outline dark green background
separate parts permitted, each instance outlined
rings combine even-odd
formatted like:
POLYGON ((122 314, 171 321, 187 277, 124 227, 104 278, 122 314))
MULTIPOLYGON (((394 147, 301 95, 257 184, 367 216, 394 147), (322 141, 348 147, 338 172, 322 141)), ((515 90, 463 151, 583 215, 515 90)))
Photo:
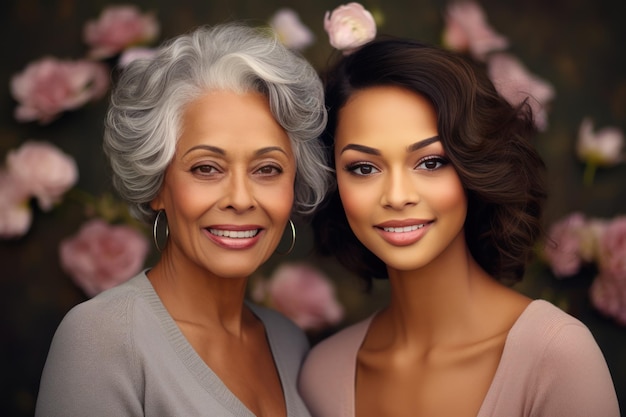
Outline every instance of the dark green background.
MULTIPOLYGON (((593 187, 582 186, 583 165, 576 159, 574 148, 581 119, 589 115, 599 128, 610 124, 626 130, 626 31, 622 29, 626 7, 621 0, 481 0, 492 26, 511 41, 511 50, 531 71, 554 85, 557 93, 550 112, 550 128, 537 139, 536 144, 549 166, 550 198, 546 221, 550 223, 578 209, 589 216, 607 218, 626 213, 626 165, 599 171, 593 187)), ((42 213, 36 207, 32 228, 24 238, 0 243, 0 414, 8 416, 32 416, 41 371, 54 330, 67 310, 86 298, 60 269, 57 252, 60 240, 75 233, 85 218, 80 206, 67 201, 52 212, 42 213)), ((78 59, 86 53, 82 39, 82 28, 87 19, 96 18, 104 7, 114 3, 95 0, 9 0, 0 4, 0 50, 4 54, 0 68, 0 158, 27 139, 48 140, 76 158, 80 172, 79 188, 97 195, 109 190, 109 180, 101 149, 102 120, 106 106, 105 99, 65 115, 50 125, 20 124, 13 119, 15 104, 7 89, 11 75, 24 69, 28 63, 47 55, 65 59, 78 59)), ((342 3, 325 0, 287 1, 183 0, 171 1, 156 0, 133 2, 144 10, 155 10, 162 29, 159 41, 203 24, 212 24, 235 19, 245 19, 256 25, 264 24, 279 7, 291 7, 299 13, 303 22, 317 34, 317 42, 303 53, 318 68, 324 68, 331 52, 322 25, 323 14, 342 3)), ((542 264, 533 264, 520 290, 530 295, 549 299, 586 323, 590 328, 606 356, 623 409, 626 405, 626 329, 601 316, 590 306, 587 292, 595 271, 587 270, 567 280, 556 280, 542 264)), ((380 32, 417 38, 432 43, 440 43, 446 1, 424 0, 380 0, 362 2, 368 9, 380 11, 384 17, 380 32)), ((299 224, 299 242, 291 259, 306 259, 321 267, 336 282, 339 296, 348 313, 341 327, 361 318, 383 303, 387 294, 385 283, 379 283, 371 296, 360 294, 356 280, 331 262, 309 257, 310 241, 306 225, 299 224)), ((266 274, 285 258, 272 260, 263 268, 266 274)), ((311 335, 314 342, 324 335, 311 335)))

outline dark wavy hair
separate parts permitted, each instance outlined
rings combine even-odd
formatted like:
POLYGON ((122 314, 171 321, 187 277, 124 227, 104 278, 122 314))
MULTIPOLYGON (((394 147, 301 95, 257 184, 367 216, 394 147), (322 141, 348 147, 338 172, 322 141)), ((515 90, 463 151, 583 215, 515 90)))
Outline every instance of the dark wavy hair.
MULTIPOLYGON (((411 40, 386 37, 374 40, 349 56, 343 57, 324 76, 326 87, 326 103, 329 113, 329 121, 322 137, 331 167, 335 166, 333 146, 339 111, 356 91, 376 86, 397 86, 416 93, 430 100, 436 110, 438 134, 446 154, 459 176, 468 198, 468 210, 464 228, 466 241, 472 255, 482 268, 496 279, 509 285, 521 280, 533 252, 533 246, 543 233, 541 216, 546 195, 544 180, 545 165, 530 141, 536 133, 530 107, 526 102, 514 107, 499 95, 482 66, 459 54, 411 40)), ((369 288, 372 278, 388 278, 386 265, 357 240, 347 221, 337 188, 333 187, 312 219, 316 251, 322 255, 334 255, 344 267, 365 279, 369 288)))

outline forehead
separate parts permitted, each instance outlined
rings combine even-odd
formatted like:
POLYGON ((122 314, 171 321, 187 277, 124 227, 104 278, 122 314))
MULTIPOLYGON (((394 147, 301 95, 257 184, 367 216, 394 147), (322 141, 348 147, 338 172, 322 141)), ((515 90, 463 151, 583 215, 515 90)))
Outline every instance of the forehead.
POLYGON ((352 95, 345 105, 339 112, 336 133, 336 141, 356 141, 360 142, 375 141, 409 140, 414 141, 437 136, 437 116, 433 105, 423 96, 403 88, 392 86, 379 86, 361 90, 352 95))
POLYGON ((225 148, 236 148, 247 147, 260 148, 270 146, 279 146, 291 148, 287 133, 276 120, 271 112, 268 99, 264 95, 255 92, 243 93, 237 93, 229 91, 213 91, 204 94, 187 105, 182 113, 182 124, 181 134, 177 146, 181 150, 202 143, 206 143, 225 148))

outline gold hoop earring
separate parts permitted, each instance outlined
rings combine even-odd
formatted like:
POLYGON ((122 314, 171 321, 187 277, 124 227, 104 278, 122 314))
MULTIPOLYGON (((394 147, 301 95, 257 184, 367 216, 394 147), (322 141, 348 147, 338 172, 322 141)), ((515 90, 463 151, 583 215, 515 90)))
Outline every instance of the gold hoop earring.
POLYGON ((154 220, 153 229, 153 239, 155 246, 159 252, 163 252, 162 251, 167 243, 167 240, 169 236, 169 227, 167 223, 167 218, 165 215, 165 225, 164 223, 165 231, 165 244, 162 249, 159 243, 158 234, 160 219, 162 214, 165 214, 165 210, 162 209, 158 211, 154 220))
POLYGON ((291 240, 291 244, 289 248, 286 252, 281 252, 277 250, 276 251, 277 254, 284 256, 289 255, 293 250, 295 246, 296 240, 296 230, 295 225, 291 219, 289 219, 289 224, 291 231, 291 235, 292 239, 291 240))

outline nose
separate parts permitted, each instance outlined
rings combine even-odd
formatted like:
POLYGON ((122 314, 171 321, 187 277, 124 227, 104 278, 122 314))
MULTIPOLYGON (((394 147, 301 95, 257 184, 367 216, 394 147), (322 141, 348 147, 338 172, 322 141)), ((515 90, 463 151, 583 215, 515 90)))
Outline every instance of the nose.
POLYGON ((418 204, 420 200, 416 181, 412 177, 411 173, 404 169, 393 169, 388 172, 381 198, 381 206, 396 210, 400 210, 406 207, 418 204))
POLYGON ((229 181, 225 182, 223 191, 224 195, 222 199, 222 209, 230 209, 237 212, 241 212, 252 209, 256 206, 253 190, 253 186, 251 180, 245 172, 241 172, 231 171, 229 175, 229 181))

